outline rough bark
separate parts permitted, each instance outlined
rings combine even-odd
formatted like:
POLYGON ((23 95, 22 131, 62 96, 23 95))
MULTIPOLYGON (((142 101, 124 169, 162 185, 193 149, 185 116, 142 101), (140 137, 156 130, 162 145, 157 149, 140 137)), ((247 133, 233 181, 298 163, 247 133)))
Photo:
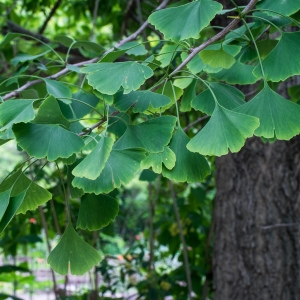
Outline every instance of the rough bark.
POLYGON ((300 202, 300 136, 288 141, 278 141, 274 143, 264 143, 258 138, 249 139, 244 147, 238 154, 231 154, 217 159, 217 176, 216 180, 217 192, 214 217, 215 227, 215 238, 213 260, 214 282, 214 300, 293 300, 300 299, 300 253, 299 246, 300 202))

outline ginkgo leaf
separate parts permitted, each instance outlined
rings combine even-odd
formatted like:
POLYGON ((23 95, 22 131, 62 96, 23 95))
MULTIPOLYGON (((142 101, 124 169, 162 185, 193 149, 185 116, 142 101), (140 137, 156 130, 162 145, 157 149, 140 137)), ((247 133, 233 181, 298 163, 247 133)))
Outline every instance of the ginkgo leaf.
POLYGON ((259 125, 259 121, 257 118, 247 115, 228 110, 217 104, 213 113, 209 121, 199 133, 194 137, 191 140, 187 145, 187 149, 193 152, 197 152, 204 155, 213 155, 220 156, 228 153, 228 149, 232 152, 237 152, 241 149, 245 142, 246 138, 253 136, 254 131, 259 125))
POLYGON ((88 155, 73 169, 72 174, 77 177, 84 177, 92 180, 97 178, 100 174, 104 168, 106 162, 111 152, 114 141, 111 137, 101 137, 99 142, 89 155, 88 155))
POLYGON ((122 86, 124 89, 125 94, 137 89, 144 83, 146 79, 150 78, 153 74, 152 69, 147 66, 140 64, 136 62, 117 62, 115 63, 101 63, 91 64, 86 66, 81 69, 81 72, 88 74, 87 77, 89 84, 103 94, 114 95, 122 86))
POLYGON ((5 191, 0 193, 0 222, 8 206, 11 192, 12 191, 12 187, 11 189, 9 189, 5 191))
POLYGON ((179 50, 182 48, 175 44, 169 45, 167 44, 163 46, 156 58, 156 60, 157 60, 161 63, 160 66, 161 67, 163 68, 169 65, 175 57, 179 50))
POLYGON ((162 165, 164 164, 167 169, 171 169, 175 166, 176 158, 176 157, 174 153, 169 147, 165 147, 163 151, 161 152, 155 153, 151 153, 142 161, 141 166, 143 168, 147 169, 151 167, 154 172, 160 174, 162 173, 162 165))
POLYGON ((258 81, 261 77, 257 77, 253 75, 254 66, 244 64, 237 60, 232 66, 232 67, 228 69, 224 69, 219 72, 210 74, 212 77, 220 81, 224 81, 230 84, 239 84, 241 85, 252 84, 258 81))
POLYGON ((131 55, 133 55, 138 56, 147 54, 148 51, 146 49, 144 45, 139 43, 140 42, 135 41, 131 41, 126 43, 121 46, 118 47, 118 49, 122 50, 126 50, 126 54, 131 55))
POLYGON ((180 106, 180 111, 182 112, 186 112, 191 111, 191 105, 192 101, 196 96, 196 89, 197 81, 195 78, 190 85, 186 88, 183 95, 181 99, 180 106))
POLYGON ((16 100, 9 100, 5 102, 0 105, 0 125, 3 126, 0 130, 0 131, 5 130, 12 126, 14 124, 19 123, 21 122, 26 123, 34 119, 35 115, 34 112, 33 103, 37 100, 31 100, 20 99, 16 100))
POLYGON ((98 230, 106 226, 112 221, 113 221, 118 214, 119 209, 119 205, 117 200, 112 197, 108 195, 99 195, 97 196, 93 194, 86 194, 81 200, 77 224, 77 228, 80 228, 86 230, 93 231, 98 230))
POLYGON ((93 193, 97 194, 104 193, 110 193, 113 189, 118 188, 123 184, 127 184, 133 179, 135 175, 140 169, 140 163, 145 157, 145 152, 141 149, 131 149, 117 150, 113 149, 99 177, 94 180, 90 180, 85 178, 81 178, 75 177, 72 183, 74 187, 81 188, 87 193, 93 193))
POLYGON ((22 193, 10 198, 10 200, 6 210, 0 222, 0 235, 3 231, 7 226, 15 215, 18 210, 24 199, 26 192, 22 192, 22 193))
POLYGON ((54 270, 58 273, 62 275, 67 275, 69 267, 72 275, 81 275, 90 270, 94 266, 102 260, 100 253, 96 251, 93 247, 84 241, 76 232, 73 227, 69 224, 66 229, 61 239, 57 245, 52 251, 49 256, 47 261, 54 270))
POLYGON ((171 150, 175 153, 176 157, 176 163, 174 168, 170 170, 163 168, 162 172, 163 176, 175 181, 192 183, 193 182, 198 182, 203 181, 206 176, 210 173, 210 168, 207 161, 204 156, 197 153, 193 153, 187 150, 186 146, 190 140, 188 136, 184 132, 180 127, 173 136, 170 145, 171 150))
POLYGON ((36 116, 33 121, 33 123, 40 124, 58 124, 62 125, 67 128, 70 126, 70 122, 65 118, 60 109, 59 105, 57 101, 53 96, 48 96, 50 97, 46 98, 39 108, 38 112, 36 116))
POLYGON ((74 153, 79 152, 84 146, 84 142, 80 137, 73 133, 63 128, 56 124, 44 124, 20 123, 13 126, 13 130, 18 144, 31 156, 38 158, 42 158, 46 157, 50 161, 54 161, 59 158, 66 158, 70 157, 74 153))
MULTIPOLYGON (((199 55, 203 62, 208 65, 214 68, 221 68, 228 69, 234 64, 236 60, 235 60, 234 56, 229 53, 231 51, 226 51, 224 46, 220 44, 215 44, 206 48, 199 53, 199 55)), ((229 46, 227 45, 227 47, 231 47, 229 46)), ((237 47, 239 46, 234 46, 237 47)))
POLYGON ((11 62, 15 67, 20 62, 32 61, 36 59, 44 56, 52 50, 49 49, 44 52, 36 55, 32 55, 24 53, 21 53, 16 56, 12 59, 11 58, 11 62))
POLYGON ((134 103, 133 112, 137 113, 141 113, 151 108, 157 109, 164 106, 168 105, 171 101, 167 96, 148 91, 133 91, 128 94, 124 94, 121 92, 116 94, 114 100, 115 107, 122 112, 127 111, 134 103))
POLYGON ((154 25, 157 29, 163 33, 166 39, 170 39, 176 41, 176 42, 190 38, 198 38, 201 30, 206 27, 215 16, 218 12, 222 10, 222 5, 214 1, 208 0, 200 0, 176 7, 168 8, 157 11, 150 15, 148 19, 150 23, 154 25))
POLYGON ((199 110, 211 116, 215 108, 215 102, 217 101, 222 107, 229 109, 233 109, 245 103, 244 98, 244 94, 239 90, 231 86, 226 85, 221 83, 210 82, 209 84, 211 89, 207 89, 203 92, 198 95, 192 102, 192 107, 197 110, 199 110), (216 100, 214 98, 215 95, 216 100))
POLYGON ((142 123, 135 125, 129 125, 126 131, 122 137, 115 143, 115 149, 138 148, 143 148, 150 152, 159 152, 163 151, 164 147, 168 144, 171 138, 174 127, 177 119, 173 116, 161 116, 163 117, 154 118, 142 123))
MULTIPOLYGON (((291 76, 300 74, 300 58, 298 54, 298 50, 300 46, 300 32, 283 32, 280 40, 272 51, 267 56, 262 62, 264 73, 268 81, 278 82, 286 79, 291 76)), ((260 66, 259 65, 254 69, 253 74, 258 77, 261 77, 262 75, 260 66)))
POLYGON ((300 10, 300 0, 287 1, 285 0, 278 0, 266 1, 266 0, 258 3, 257 6, 258 9, 262 9, 271 10, 277 12, 286 16, 288 16, 300 10))
POLYGON ((67 104, 71 102, 69 99, 71 98, 72 94, 71 90, 64 84, 62 82, 54 81, 56 80, 46 79, 45 78, 43 79, 46 84, 47 92, 51 95, 67 104))
POLYGON ((238 107, 236 111, 257 117, 260 121, 260 125, 253 134, 267 138, 275 137, 280 140, 288 140, 300 133, 300 106, 292 102, 287 100, 275 92, 265 83, 264 89, 251 100, 242 106, 238 107))

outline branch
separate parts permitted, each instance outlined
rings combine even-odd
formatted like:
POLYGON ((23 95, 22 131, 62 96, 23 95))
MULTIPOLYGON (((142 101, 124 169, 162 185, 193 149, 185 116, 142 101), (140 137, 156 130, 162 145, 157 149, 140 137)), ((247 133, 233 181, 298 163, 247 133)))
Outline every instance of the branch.
MULTIPOLYGON (((149 24, 146 20, 141 27, 135 32, 118 43, 113 47, 104 53, 104 55, 111 52, 116 48, 117 48, 126 43, 133 40, 143 31, 145 27, 149 24)), ((19 92, 20 92, 32 86, 42 82, 42 79, 32 81, 28 82, 16 90, 9 93, 5 94, 2 98, 4 101, 10 99, 10 98, 18 96, 19 92)), ((52 79, 56 79, 70 71, 68 68, 64 68, 64 69, 55 74, 52 75, 45 78, 52 79)), ((81 62, 73 65, 78 67, 87 64, 93 63, 99 60, 99 57, 93 59, 81 62)), ((157 7, 156 11, 165 7, 169 1, 170 0, 165 0, 157 7)))
POLYGON ((187 285, 188 293, 188 300, 192 299, 192 284, 190 268, 188 258, 187 247, 184 236, 183 229, 181 221, 175 193, 172 181, 170 180, 169 179, 169 184, 171 195, 172 201, 173 199, 173 204, 175 215, 177 221, 180 238, 182 245, 182 249, 184 262, 184 266, 186 274, 187 285))
POLYGON ((53 7, 50 13, 44 22, 44 23, 41 28, 40 28, 38 32, 40 33, 38 34, 42 34, 46 28, 48 23, 55 13, 58 8, 62 2, 62 0, 57 0, 57 1, 53 7))

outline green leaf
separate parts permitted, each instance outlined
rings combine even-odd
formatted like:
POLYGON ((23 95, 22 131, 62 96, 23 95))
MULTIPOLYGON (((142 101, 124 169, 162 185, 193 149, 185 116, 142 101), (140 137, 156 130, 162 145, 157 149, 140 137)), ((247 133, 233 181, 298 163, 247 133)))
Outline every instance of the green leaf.
POLYGON ((99 100, 95 95, 91 94, 88 93, 82 90, 81 90, 76 93, 72 95, 72 101, 70 104, 66 104, 60 101, 59 104, 62 112, 65 117, 70 120, 77 120, 82 118, 89 113, 90 113, 93 108, 96 107, 99 102, 99 100), (76 99, 80 101, 73 100, 76 99))
MULTIPOLYGON (((231 46, 219 44, 215 44, 206 48, 199 53, 199 55, 203 62, 211 67, 216 68, 220 68, 229 69, 235 62, 236 61, 234 57, 229 52, 231 51, 226 51, 226 47, 238 47, 236 46, 231 46)), ((241 49, 241 47, 238 48, 241 49)))
POLYGON ((191 111, 191 104, 192 100, 196 97, 196 89, 197 81, 195 78, 192 82, 185 90, 180 103, 180 111, 182 112, 186 112, 191 111))
POLYGON ((88 194, 83 197, 81 201, 77 224, 77 228, 80 228, 86 230, 93 231, 98 230, 108 225, 112 221, 113 221, 118 214, 119 208, 118 201, 108 195, 99 195, 97 196, 93 194, 88 194))
POLYGON ((181 182, 186 182, 190 183, 195 182, 199 182, 203 181, 206 176, 210 173, 210 168, 206 159, 201 155, 197 153, 192 153, 187 150, 186 146, 190 140, 188 136, 184 132, 180 127, 173 136, 170 145, 171 150, 175 153, 176 157, 176 163, 174 168, 170 170, 163 168, 162 175, 170 179, 181 182))
POLYGON ((154 118, 140 124, 136 125, 129 125, 125 133, 115 144, 115 149, 137 148, 141 148, 145 149, 149 152, 159 152, 163 151, 165 146, 169 143, 176 121, 176 117, 170 116, 161 116, 163 117, 154 118))
POLYGON ((225 109, 219 105, 216 105, 213 113, 209 121, 199 133, 194 137, 191 140, 187 145, 187 149, 193 152, 197 152, 204 155, 213 155, 220 156, 228 153, 228 147, 231 152, 237 152, 241 149, 245 142, 246 138, 251 137, 254 131, 259 125, 259 121, 257 118, 225 109))
POLYGON ((128 94, 124 94, 120 92, 115 95, 114 101, 115 107, 119 110, 123 112, 127 111, 134 103, 133 112, 136 113, 141 113, 146 111, 152 108, 157 109, 167 105, 172 101, 168 97, 163 95, 148 91, 133 91, 128 94))
POLYGON ((139 179, 141 181, 146 181, 151 182, 155 181, 158 176, 158 175, 151 170, 147 169, 146 169, 142 171, 140 176, 139 179))
POLYGON ((118 50, 110 52, 103 56, 100 60, 101 63, 109 63, 114 61, 125 53, 126 53, 127 50, 126 49, 124 50, 118 50))
POLYGON ((12 190, 12 189, 12 188, 5 191, 0 193, 0 222, 9 204, 10 195, 12 190))
POLYGON ((49 49, 44 52, 37 55, 33 55, 22 53, 19 54, 12 59, 11 60, 11 61, 14 66, 18 66, 16 65, 21 62, 32 61, 45 55, 51 51, 50 49, 49 49))
POLYGON ((257 6, 258 9, 264 9, 271 10, 277 12, 286 16, 290 16, 292 14, 296 12, 300 9, 300 0, 287 1, 285 0, 265 0, 258 3, 257 6))
POLYGON ((118 188, 123 184, 127 184, 134 178, 135 174, 139 171, 140 167, 140 163, 145 157, 145 152, 141 149, 131 149, 117 150, 113 149, 99 177, 94 180, 90 180, 85 178, 81 178, 75 177, 72 183, 74 187, 81 188, 87 193, 93 193, 97 194, 104 193, 110 193, 113 189, 118 188))
POLYGON ((38 158, 42 158, 46 157, 50 161, 54 161, 59 158, 68 158, 74 153, 78 152, 84 147, 84 143, 80 137, 73 133, 63 128, 56 124, 44 124, 20 123, 13 126, 13 130, 16 137, 17 143, 31 156, 38 158))
POLYGON ((168 8, 157 11, 150 15, 148 19, 150 23, 154 25, 157 29, 163 33, 166 39, 170 39, 176 41, 176 42, 190 38, 198 38, 201 30, 206 27, 215 16, 218 12, 222 10, 222 5, 214 1, 208 0, 199 0, 187 4, 172 8, 168 8))
MULTIPOLYGON (((186 64, 188 70, 192 73, 195 74, 199 73, 199 72, 203 71, 204 67, 205 67, 204 63, 200 57, 201 56, 197 55, 193 57, 191 61, 189 61, 187 65, 186 64)), ((183 62, 188 56, 188 54, 184 52, 182 53, 181 54, 181 58, 183 62)))
POLYGON ((267 138, 271 138, 275 135, 277 139, 284 140, 288 140, 300 133, 300 106, 292 102, 287 100, 275 92, 265 83, 264 89, 251 100, 242 106, 238 107, 236 111, 257 117, 260 121, 260 125, 253 134, 267 138))
POLYGON ((154 172, 160 174, 162 173, 162 164, 164 164, 167 169, 171 169, 175 166, 176 158, 175 154, 174 153, 169 147, 165 147, 163 151, 161 152, 155 153, 151 153, 142 161, 141 166, 143 168, 147 169, 151 167, 154 172))
MULTIPOLYGON (((214 94, 218 103, 225 108, 230 110, 235 108, 245 103, 244 98, 244 94, 239 90, 231 86, 226 85, 221 83, 214 83, 209 83, 210 87, 214 94)), ((215 100, 212 93, 210 89, 206 89, 206 90, 198 95, 192 102, 192 107, 197 110, 199 110, 211 116, 215 108, 215 100)))
POLYGON ((253 75, 254 66, 244 64, 237 60, 232 66, 232 67, 228 69, 224 69, 219 72, 210 74, 212 77, 220 81, 225 81, 226 83, 233 84, 238 84, 243 85, 252 84, 258 81, 261 77, 257 77, 253 75))
POLYGON ((116 63, 103 63, 91 64, 81 69, 81 72, 88 74, 87 77, 89 84, 100 92, 106 94, 111 95, 115 94, 122 86, 124 89, 125 94, 137 89, 144 83, 146 79, 150 78, 153 74, 152 69, 147 66, 140 64, 136 62, 118 62, 116 63))
POLYGON ((6 34, 2 41, 0 43, 0 49, 2 49, 14 39, 17 37, 21 36, 21 34, 19 33, 9 33, 7 34, 6 34))
POLYGON ((135 41, 131 41, 126 43, 121 46, 118 47, 118 49, 122 50, 126 50, 126 54, 131 55, 138 56, 147 54, 148 51, 146 49, 143 44, 138 43, 140 42, 135 41))
POLYGON ((70 124, 70 122, 65 118, 60 109, 60 107, 57 101, 53 96, 48 96, 50 97, 46 98, 39 108, 38 112, 35 118, 34 117, 33 123, 38 124, 58 124, 62 125, 67 128, 69 128, 70 124))
POLYGON ((34 119, 35 115, 34 113, 33 104, 35 100, 27 100, 19 99, 17 100, 9 100, 5 102, 0 105, 0 125, 3 126, 0 130, 0 131, 5 130, 12 126, 14 124, 22 122, 26 123, 34 119))
POLYGON ((175 44, 171 45, 164 45, 157 56, 156 59, 157 60, 161 63, 160 66, 161 67, 163 68, 169 65, 175 57, 179 50, 181 50, 181 47, 175 44))
POLYGON ((97 178, 105 167, 105 164, 111 152, 114 141, 111 137, 102 137, 98 143, 91 153, 88 155, 73 169, 72 174, 77 177, 84 177, 92 180, 97 178))
POLYGON ((70 265, 71 274, 76 275, 82 275, 88 271, 99 262, 102 260, 101 255, 90 245, 80 238, 70 223, 66 229, 60 241, 50 254, 47 261, 54 270, 58 273, 62 275, 68 275, 68 266, 70 265))
POLYGON ((46 84, 46 88, 48 93, 51 95, 67 104, 71 102, 70 101, 69 99, 71 98, 72 94, 71 90, 64 84, 60 82, 53 80, 47 79, 43 79, 46 84))
MULTIPOLYGON (((300 32, 293 32, 289 33, 284 31, 280 40, 273 50, 269 54, 262 62, 263 67, 265 75, 267 80, 275 82, 282 81, 286 79, 291 76, 300 74, 300 58, 298 54, 298 50, 300 46, 300 32)), ((260 66, 259 65, 254 69, 253 74, 258 77, 261 77, 262 75, 260 66)))
POLYGON ((0 222, 0 235, 3 231, 7 226, 15 215, 23 201, 26 192, 23 192, 13 197, 11 197, 7 208, 0 222))

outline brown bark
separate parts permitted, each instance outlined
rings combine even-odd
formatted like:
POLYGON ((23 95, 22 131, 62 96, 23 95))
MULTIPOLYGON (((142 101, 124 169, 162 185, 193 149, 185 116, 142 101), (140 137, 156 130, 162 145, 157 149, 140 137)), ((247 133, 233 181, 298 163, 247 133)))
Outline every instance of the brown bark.
POLYGON ((213 267, 214 275, 214 300, 295 300, 300 299, 300 255, 299 246, 300 202, 300 137, 298 136, 289 141, 278 141, 274 143, 264 143, 258 138, 249 139, 244 147, 238 154, 231 154, 217 159, 217 176, 216 180, 217 190, 214 218, 215 234, 213 267))

